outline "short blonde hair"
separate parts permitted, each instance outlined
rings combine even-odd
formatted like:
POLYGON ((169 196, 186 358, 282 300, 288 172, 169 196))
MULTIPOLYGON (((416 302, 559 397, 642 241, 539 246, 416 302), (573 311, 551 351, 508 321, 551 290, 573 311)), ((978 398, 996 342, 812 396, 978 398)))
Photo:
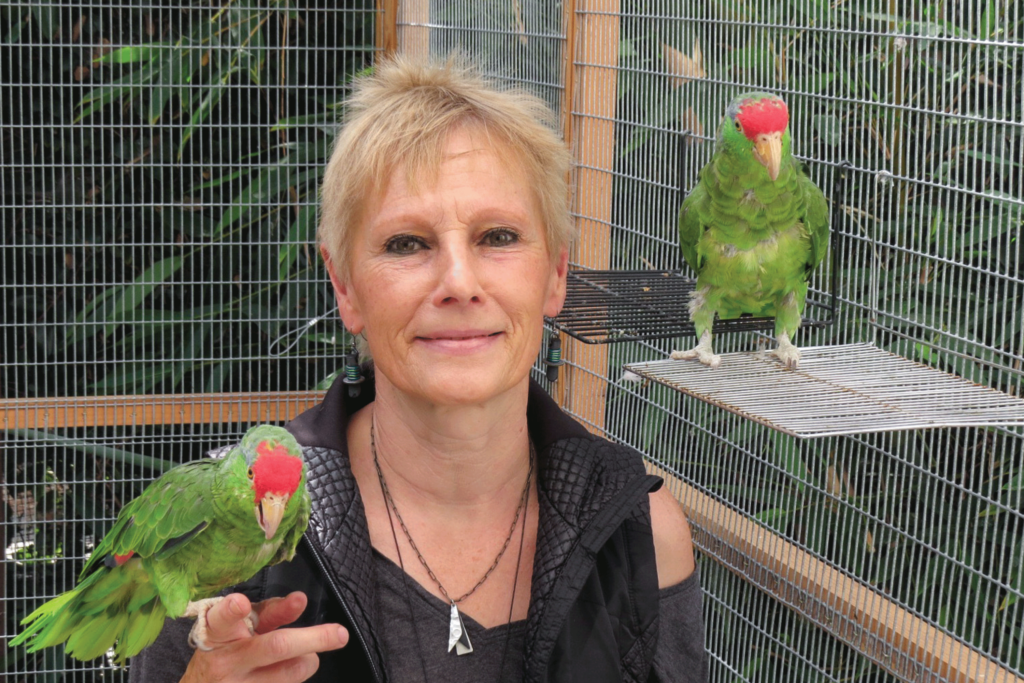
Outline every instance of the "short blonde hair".
POLYGON ((321 191, 321 210, 318 238, 330 257, 337 276, 346 279, 351 237, 369 202, 373 201, 398 166, 402 165, 411 183, 420 173, 429 178, 437 176, 450 134, 465 126, 488 134, 502 160, 521 168, 536 197, 545 227, 549 252, 554 256, 571 243, 574 227, 569 212, 568 174, 571 156, 554 128, 554 118, 549 107, 539 98, 521 89, 499 89, 484 79, 463 58, 455 56, 442 63, 426 63, 399 56, 377 64, 371 75, 357 79, 326 170, 321 191))

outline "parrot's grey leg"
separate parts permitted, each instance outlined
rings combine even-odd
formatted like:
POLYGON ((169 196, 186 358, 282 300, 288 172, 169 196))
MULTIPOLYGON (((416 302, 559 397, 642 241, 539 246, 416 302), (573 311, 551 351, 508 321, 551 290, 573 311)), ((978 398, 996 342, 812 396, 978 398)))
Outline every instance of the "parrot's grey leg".
POLYGON ((777 335, 778 345, 776 349, 770 352, 786 365, 789 369, 797 369, 801 356, 799 349, 790 341, 789 335, 783 332, 777 335))
MULTIPOLYGON (((214 649, 207 644, 209 633, 207 618, 207 612, 225 598, 221 597, 215 597, 196 601, 189 602, 182 616, 196 618, 196 622, 190 632, 188 642, 192 648, 206 651, 214 649)), ((254 635, 259 620, 255 611, 251 611, 244 621, 249 629, 250 634, 254 635)))
POLYGON ((675 360, 691 360, 695 359, 704 365, 708 366, 713 369, 718 367, 721 362, 721 357, 713 353, 712 340, 712 335, 710 330, 705 330, 702 334, 699 342, 697 346, 687 351, 672 351, 670 357, 675 360))

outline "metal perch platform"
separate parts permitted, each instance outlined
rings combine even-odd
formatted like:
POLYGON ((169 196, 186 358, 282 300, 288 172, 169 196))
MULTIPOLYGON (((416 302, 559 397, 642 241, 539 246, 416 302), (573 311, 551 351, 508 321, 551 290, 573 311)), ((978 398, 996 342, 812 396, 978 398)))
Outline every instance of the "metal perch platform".
POLYGON ((626 364, 629 371, 782 432, 804 438, 944 427, 1024 425, 1024 400, 878 349, 872 343, 803 348, 799 370, 790 370, 766 352, 723 354, 721 366, 714 370, 693 361, 664 360, 626 364))
MULTIPOLYGON (((570 271, 567 280, 567 298, 562 313, 549 321, 552 326, 585 343, 596 344, 693 336, 695 332, 688 309, 691 293, 695 287, 695 279, 682 276, 675 272, 647 270, 622 271, 618 270, 570 271)), ((831 324, 834 312, 834 294, 829 294, 827 301, 819 301, 809 294, 802 323, 803 327, 821 327, 831 324)), ((716 320, 713 327, 714 334, 759 330, 774 331, 774 318, 746 316, 735 320, 716 320)))

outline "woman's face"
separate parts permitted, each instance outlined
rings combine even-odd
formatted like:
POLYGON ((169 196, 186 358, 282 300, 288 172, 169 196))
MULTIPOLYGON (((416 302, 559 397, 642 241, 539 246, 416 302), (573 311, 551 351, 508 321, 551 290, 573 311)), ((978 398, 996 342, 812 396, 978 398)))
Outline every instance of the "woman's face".
POLYGON ((397 167, 378 201, 370 205, 352 239, 347 282, 338 279, 330 268, 343 321, 352 333, 365 331, 377 371, 402 392, 439 405, 481 403, 524 382, 541 346, 543 316, 556 316, 564 302, 567 252, 550 255, 537 201, 521 172, 500 160, 491 150, 486 135, 469 128, 453 131, 435 183, 422 178, 411 188, 403 167, 397 167))

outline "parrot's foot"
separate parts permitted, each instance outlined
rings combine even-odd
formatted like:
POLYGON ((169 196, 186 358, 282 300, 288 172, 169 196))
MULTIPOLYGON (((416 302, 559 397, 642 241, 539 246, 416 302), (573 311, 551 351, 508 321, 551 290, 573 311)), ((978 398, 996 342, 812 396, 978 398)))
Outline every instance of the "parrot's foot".
POLYGON ((673 350, 669 357, 674 360, 697 360, 702 364, 707 366, 713 369, 718 367, 721 362, 721 356, 714 354, 712 344, 710 332, 706 331, 702 334, 700 341, 696 347, 687 351, 677 351, 673 350))
MULTIPOLYGON (((190 646, 196 649, 207 651, 213 650, 212 646, 207 644, 209 632, 207 617, 208 611, 221 601, 224 597, 216 597, 189 602, 182 616, 196 618, 196 622, 190 632, 188 640, 190 646)), ((253 611, 244 620, 249 629, 250 634, 254 635, 258 624, 258 615, 253 611)))
POLYGON ((801 356, 799 349, 791 343, 788 335, 781 332, 778 336, 778 345, 776 349, 770 352, 786 365, 789 369, 798 369, 799 363, 801 356))

